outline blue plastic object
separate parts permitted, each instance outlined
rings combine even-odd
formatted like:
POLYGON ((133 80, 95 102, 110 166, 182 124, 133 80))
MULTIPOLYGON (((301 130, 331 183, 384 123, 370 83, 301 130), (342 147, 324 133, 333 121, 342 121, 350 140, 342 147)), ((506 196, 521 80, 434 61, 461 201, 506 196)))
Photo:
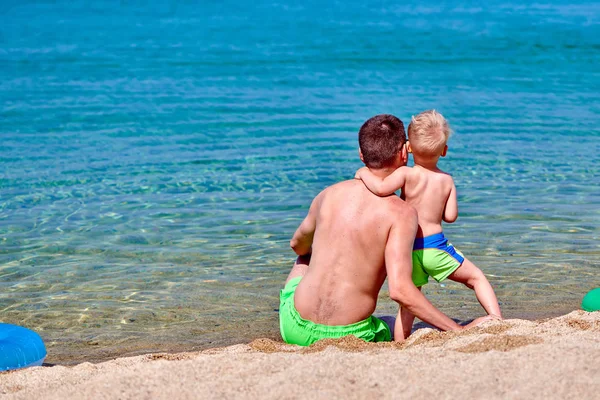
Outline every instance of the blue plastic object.
POLYGON ((41 366, 47 354, 45 346, 40 336, 35 332, 26 328, 9 324, 0 323, 0 371, 3 371, 28 367, 33 366, 41 366))

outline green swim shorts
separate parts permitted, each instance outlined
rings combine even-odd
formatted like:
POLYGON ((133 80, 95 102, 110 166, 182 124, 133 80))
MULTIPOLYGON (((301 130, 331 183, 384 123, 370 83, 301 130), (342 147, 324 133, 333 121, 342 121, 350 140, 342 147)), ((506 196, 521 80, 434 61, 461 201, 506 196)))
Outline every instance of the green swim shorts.
POLYGON ((423 238, 416 238, 414 242, 412 257, 413 266, 412 275, 413 284, 418 287, 422 286, 428 282, 429 275, 439 282, 444 280, 460 267, 464 260, 464 256, 448 242, 443 233, 439 233, 423 238))
POLYGON ((289 281, 280 293, 280 307, 279 311, 280 319, 280 331, 283 339, 286 343, 307 346, 321 339, 330 338, 340 338, 349 335, 353 335, 368 342, 372 342, 391 341, 391 331, 387 324, 382 320, 372 316, 362 321, 348 325, 330 326, 316 323, 302 318, 296 309, 294 303, 294 293, 302 277, 298 277, 289 281))

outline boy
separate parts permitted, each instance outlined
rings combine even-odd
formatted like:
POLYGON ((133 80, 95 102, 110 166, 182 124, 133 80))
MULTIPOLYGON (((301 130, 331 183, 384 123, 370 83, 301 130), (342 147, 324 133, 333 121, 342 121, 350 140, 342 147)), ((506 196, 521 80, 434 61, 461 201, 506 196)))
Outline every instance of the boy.
MULTIPOLYGON (((413 248, 413 267, 412 278, 414 283, 419 289, 428 282, 429 275, 439 282, 447 278, 461 283, 474 290, 478 300, 488 314, 501 318, 501 313, 496 296, 489 282, 480 269, 467 259, 448 242, 442 231, 442 221, 452 223, 457 219, 458 211, 456 190, 452 177, 437 167, 438 158, 445 156, 448 148, 446 144, 451 132, 448 124, 444 117, 434 110, 428 110, 412 118, 408 131, 408 151, 413 154, 415 167, 400 167, 384 179, 377 177, 366 167, 359 169, 355 177, 362 180, 368 189, 378 196, 387 196, 402 188, 402 198, 416 209, 418 216, 418 228, 413 248)), ((402 330, 405 339, 410 335, 415 316, 402 306, 400 314, 402 330)))

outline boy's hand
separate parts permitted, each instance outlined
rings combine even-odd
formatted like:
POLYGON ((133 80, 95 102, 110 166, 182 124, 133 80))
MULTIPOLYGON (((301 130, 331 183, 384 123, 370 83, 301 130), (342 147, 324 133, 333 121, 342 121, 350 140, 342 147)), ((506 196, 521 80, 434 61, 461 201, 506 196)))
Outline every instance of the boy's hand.
POLYGON ((362 179, 361 177, 361 173, 364 171, 368 171, 368 169, 365 165, 365 167, 362 167, 356 171, 354 178, 355 179, 362 179))

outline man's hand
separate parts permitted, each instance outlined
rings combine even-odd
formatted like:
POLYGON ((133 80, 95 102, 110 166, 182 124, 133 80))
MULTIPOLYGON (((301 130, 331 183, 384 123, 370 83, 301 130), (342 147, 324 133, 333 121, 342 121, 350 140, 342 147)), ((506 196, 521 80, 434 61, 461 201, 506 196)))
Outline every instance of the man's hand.
POLYGON ((463 325, 463 329, 469 329, 473 327, 475 327, 485 322, 495 320, 501 320, 502 318, 498 316, 491 314, 493 315, 488 315, 481 317, 477 318, 468 324, 464 326, 463 325))

